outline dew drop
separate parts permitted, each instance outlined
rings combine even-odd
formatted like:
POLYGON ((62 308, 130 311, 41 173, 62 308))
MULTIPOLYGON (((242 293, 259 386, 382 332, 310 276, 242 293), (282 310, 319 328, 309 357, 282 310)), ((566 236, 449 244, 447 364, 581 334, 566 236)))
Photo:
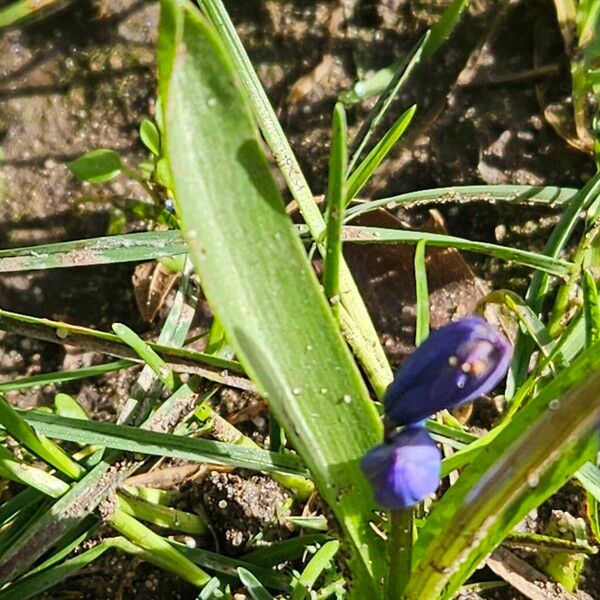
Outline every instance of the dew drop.
POLYGON ((538 472, 534 471, 532 471, 528 473, 526 477, 527 483, 531 488, 535 488, 539 483, 539 476, 538 472))
POLYGON ((67 338, 69 334, 68 330, 67 330, 63 328, 57 328, 56 333, 56 334, 58 338, 63 339, 67 338))
POLYGON ((325 395, 327 392, 328 391, 327 388, 321 388, 320 391, 321 394, 325 395))
POLYGON ((310 352, 311 351, 313 350, 313 346, 309 344, 306 347, 306 351, 310 352))
POLYGON ((217 99, 214 97, 210 97, 209 99, 208 97, 207 104, 210 109, 211 108, 217 105, 217 99))
POLYGON ((555 400, 550 401, 548 406, 550 410, 557 410, 560 406, 560 401, 557 399, 553 399, 555 400))
POLYGON ((301 394, 302 390, 300 387, 296 387, 292 389, 292 394, 296 396, 297 396, 301 394))
POLYGON ((351 395, 347 394, 345 394, 342 399, 345 404, 349 404, 352 402, 352 398, 351 395))

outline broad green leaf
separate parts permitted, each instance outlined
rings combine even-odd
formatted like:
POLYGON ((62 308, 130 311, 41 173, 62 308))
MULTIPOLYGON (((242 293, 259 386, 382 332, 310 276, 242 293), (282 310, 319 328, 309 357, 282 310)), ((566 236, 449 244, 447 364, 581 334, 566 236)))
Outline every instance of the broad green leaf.
POLYGON ((233 69, 217 38, 196 9, 166 0, 163 4, 167 17, 161 23, 160 89, 164 114, 166 154, 169 158, 175 198, 185 239, 206 295, 242 365, 269 402, 273 414, 285 429, 288 438, 307 464, 322 495, 334 511, 346 535, 356 589, 378 597, 373 581, 378 580, 383 566, 382 543, 369 526, 375 507, 370 488, 359 469, 359 458, 382 437, 381 424, 357 368, 339 332, 331 312, 277 191, 241 88, 237 84, 233 69), (172 16, 181 10, 184 20, 172 16))
POLYGON ((78 179, 92 183, 102 183, 107 182, 113 179, 121 173, 123 168, 122 160, 119 154, 112 150, 106 149, 98 149, 87 153, 71 162, 67 163, 68 168, 78 179))

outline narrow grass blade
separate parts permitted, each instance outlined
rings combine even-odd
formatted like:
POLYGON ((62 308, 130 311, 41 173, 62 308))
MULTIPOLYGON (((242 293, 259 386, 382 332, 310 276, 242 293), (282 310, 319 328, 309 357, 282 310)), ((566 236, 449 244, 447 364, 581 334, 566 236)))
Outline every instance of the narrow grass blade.
POLYGON ((114 323, 112 327, 114 331, 122 341, 132 348, 136 353, 153 371, 158 378, 169 390, 173 391, 175 387, 175 376, 172 370, 163 360, 154 349, 153 349, 132 330, 128 327, 120 323, 114 323))
POLYGON ((46 0, 42 2, 36 3, 29 0, 17 0, 0 9, 0 31, 4 29, 19 25, 23 25, 26 21, 36 20, 49 15, 70 5, 74 0, 46 0))
POLYGON ((126 368, 135 364, 132 361, 122 360, 112 362, 79 369, 40 374, 0 383, 0 393, 3 393, 37 386, 42 387, 52 384, 61 384, 61 383, 99 376, 126 368))
POLYGON ((155 456, 166 456, 199 462, 227 465, 268 472, 278 471, 298 475, 306 475, 306 471, 297 458, 290 454, 276 454, 269 451, 209 440, 189 438, 126 426, 94 421, 84 421, 35 412, 23 412, 22 415, 33 428, 42 433, 56 439, 106 447, 129 452, 140 453, 155 456))
POLYGON ((39 594, 45 590, 76 574, 82 569, 96 560, 105 552, 113 546, 109 541, 104 541, 93 548, 82 553, 70 559, 52 567, 45 571, 26 577, 19 581, 0 591, 0 600, 23 600, 39 594))
POLYGON ((552 356, 557 367, 564 367, 569 364, 558 347, 557 340, 554 340, 541 320, 519 295, 509 290, 496 290, 484 298, 482 304, 493 303, 504 304, 517 318, 523 328, 535 342, 544 357, 549 358, 552 356))
POLYGON ((426 241, 421 239, 417 244, 415 249, 414 268, 416 287, 416 317, 415 340, 415 345, 418 346, 428 337, 430 328, 430 317, 429 296, 426 265, 425 255, 426 241))
POLYGON ((291 538, 274 544, 273 545, 255 550, 243 556, 243 561, 253 564, 259 565, 265 567, 270 567, 299 558, 306 552, 308 546, 318 544, 322 544, 330 539, 327 535, 321 534, 311 534, 303 536, 291 538))
POLYGON ((332 139, 329 163, 329 173, 327 203, 327 212, 326 251, 324 265, 323 285, 325 294, 330 300, 335 299, 332 305, 334 313, 338 313, 339 295, 339 267, 342 256, 342 245, 341 241, 342 225, 342 220, 346 199, 346 187, 345 183, 347 163, 347 128, 345 111, 342 103, 337 103, 334 110, 333 117, 332 139))
POLYGON ((586 351, 546 386, 511 419, 510 427, 505 427, 463 472, 457 481, 435 506, 421 531, 415 548, 417 564, 407 590, 407 600, 444 600, 451 597, 482 560, 499 544, 516 523, 558 489, 600 448, 600 436, 597 428, 600 421, 600 404, 596 401, 600 392, 600 355, 595 345, 586 351))
POLYGON ((0 506, 0 527, 2 527, 10 520, 21 511, 25 511, 27 509, 31 510, 32 507, 40 502, 43 498, 41 493, 31 488, 27 488, 14 496, 0 506))
POLYGON ((245 586, 253 600, 274 600, 274 599, 255 576, 249 571, 240 567, 238 569, 238 573, 240 580, 245 586))
POLYGON ((165 143, 173 179, 173 189, 186 241, 205 293, 220 320, 240 361, 268 401, 275 417, 284 427, 289 440, 306 462, 324 499, 331 505, 345 532, 356 586, 365 591, 373 588, 381 563, 382 543, 368 525, 374 505, 369 487, 359 468, 360 457, 381 437, 381 423, 356 366, 347 349, 274 184, 243 94, 230 83, 236 79, 233 68, 215 35, 195 10, 166 1, 162 9, 182 16, 182 29, 173 28, 179 17, 163 19, 161 31, 160 87, 165 126, 165 143), (220 131, 219 145, 214 145, 214 130, 220 131))
POLYGON ((377 168, 386 157, 403 134, 409 125, 416 111, 416 106, 413 106, 400 116, 390 129, 368 154, 362 162, 357 166, 348 179, 347 184, 347 203, 356 197, 372 176, 377 168))
POLYGON ((15 456, 8 450, 0 445, 0 477, 21 483, 34 489, 44 494, 55 498, 60 496, 68 490, 69 485, 63 481, 41 469, 29 465, 23 461, 17 460, 15 456))
MULTIPOLYGON (((251 109, 276 163, 282 174, 292 195, 297 202, 301 213, 310 230, 313 241, 321 240, 325 231, 325 223, 318 206, 273 109, 230 19, 222 0, 199 0, 200 5, 216 31, 235 67, 235 71, 247 93, 251 109)), ((341 303, 351 317, 348 324, 351 332, 352 348, 359 359, 376 394, 381 398, 394 377, 384 351, 363 300, 345 261, 341 260, 340 268, 341 303)), ((319 244, 319 252, 324 256, 324 248, 319 244)))
POLYGON ((516 204, 541 204, 552 207, 560 206, 568 202, 578 191, 577 189, 548 186, 499 185, 481 185, 477 186, 457 186, 437 188, 410 192, 390 197, 359 203, 347 209, 344 222, 348 222, 358 216, 382 207, 392 209, 399 207, 410 208, 426 204, 464 203, 475 201, 486 202, 506 202, 516 204))
POLYGON ((82 466, 72 459, 65 451, 52 441, 36 433, 32 427, 24 421, 20 415, 4 398, 0 396, 0 423, 12 437, 39 457, 49 465, 57 469, 71 479, 79 479, 85 472, 82 466))
POLYGON ((312 593, 312 589, 317 580, 324 570, 327 569, 340 548, 340 543, 336 540, 332 540, 323 545, 311 559, 296 582, 293 592, 291 596, 291 600, 304 600, 312 593))
POLYGON ((208 530, 206 525, 202 519, 197 515, 173 508, 154 504, 119 492, 119 505, 125 513, 142 521, 148 522, 155 526, 189 534, 202 536, 207 534, 208 530))
POLYGON ((432 28, 430 37, 425 46, 423 52, 424 58, 428 58, 437 51, 442 44, 449 38, 459 19, 462 13, 469 3, 469 0, 453 0, 445 9, 441 17, 432 28))
POLYGON ((241 567, 251 572, 268 588, 287 592, 290 588, 290 579, 288 575, 277 571, 252 564, 244 561, 231 558, 224 555, 198 548, 190 548, 183 544, 175 542, 170 543, 190 560, 205 569, 227 576, 237 578, 238 574, 237 569, 241 567))
MULTIPOLYGON (((578 221, 582 212, 587 210, 596 200, 600 191, 600 171, 587 182, 587 183, 569 202, 559 222, 552 231, 543 253, 549 258, 556 259, 560 254, 571 235, 578 221)), ((507 378, 506 396, 510 400, 526 377, 529 364, 529 359, 533 348, 531 342, 519 335, 514 350, 512 365, 507 378)), ((549 273, 537 272, 533 277, 526 294, 525 299, 534 312, 540 313, 550 288, 550 282, 549 273)))
POLYGON ((154 557, 153 562, 170 571, 198 587, 202 587, 210 580, 210 576, 174 548, 163 538, 122 510, 117 510, 106 519, 110 525, 130 540, 136 540, 134 542, 154 557))
POLYGON ((572 263, 564 260, 536 253, 485 242, 474 241, 447 235, 424 232, 368 227, 347 226, 343 231, 343 238, 344 242, 361 244, 370 243, 415 243, 424 239, 428 246, 451 247, 462 250, 485 254, 504 260, 511 261, 554 275, 564 277, 568 276, 572 268, 572 263))
POLYGON ((185 245, 178 231, 171 230, 167 231, 144 232, 87 239, 11 249, 0 250, 0 273, 57 268, 73 267, 143 261, 168 256, 180 255, 186 252, 185 245))
MULTIPOLYGON (((6 311, 0 309, 0 329, 21 335, 54 343, 63 344, 68 339, 69 344, 139 363, 143 362, 134 350, 127 345, 116 335, 47 319, 43 319, 6 311)), ((185 372, 199 375, 209 380, 242 389, 253 390, 253 386, 247 379, 229 374, 242 372, 239 363, 183 348, 175 348, 159 343, 146 343, 161 356, 170 368, 177 372, 185 372)))
MULTIPOLYGON (((387 114, 392 103, 410 77, 420 65, 423 54, 423 49, 430 36, 430 32, 427 32, 410 52, 391 78, 386 88, 381 94, 377 102, 364 121, 352 144, 352 155, 349 165, 349 171, 352 171, 370 141, 373 134, 387 114)), ((368 82, 358 82, 354 88, 356 94, 360 96, 360 86, 368 85, 368 82)))
POLYGON ((586 336, 586 346, 590 346, 600 340, 600 306, 598 296, 598 292, 594 278, 590 271, 585 270, 583 274, 582 284, 583 290, 584 312, 584 317, 586 336))

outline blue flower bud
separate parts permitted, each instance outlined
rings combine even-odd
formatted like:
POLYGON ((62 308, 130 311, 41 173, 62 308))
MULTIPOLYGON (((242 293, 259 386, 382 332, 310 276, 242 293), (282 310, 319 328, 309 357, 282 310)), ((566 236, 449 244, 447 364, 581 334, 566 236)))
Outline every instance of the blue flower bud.
POLYGON ((495 328, 480 317, 467 317, 436 330, 403 362, 385 395, 384 406, 387 418, 395 425, 404 425, 417 423, 440 410, 452 408, 477 398, 493 390, 506 374, 511 360, 512 350, 510 344, 495 328))
POLYGON ((410 426, 394 436, 391 440, 373 448, 361 460, 361 469, 373 487, 377 503, 384 508, 393 509, 405 508, 415 505, 434 492, 439 487, 441 464, 441 452, 424 428, 420 426, 410 426))

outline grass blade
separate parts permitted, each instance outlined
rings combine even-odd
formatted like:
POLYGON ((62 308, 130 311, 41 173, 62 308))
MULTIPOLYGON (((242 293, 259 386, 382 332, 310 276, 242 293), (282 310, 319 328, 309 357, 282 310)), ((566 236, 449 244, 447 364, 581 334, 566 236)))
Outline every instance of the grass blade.
POLYGON ((23 411, 22 415, 35 430, 56 439, 117 449, 122 451, 142 453, 153 456, 165 456, 198 462, 228 465, 268 472, 279 471, 292 474, 305 476, 306 472, 297 458, 289 454, 276 454, 269 451, 209 440, 190 438, 152 431, 143 430, 139 428, 94 421, 83 421, 49 414, 23 411))
MULTIPOLYGON (((408 55, 396 72, 363 123, 352 144, 353 149, 348 171, 352 171, 363 152, 368 145, 373 134, 386 115, 393 101, 412 74, 420 65, 423 54, 423 49, 430 36, 428 31, 415 46, 408 55)), ((356 95, 360 96, 357 87, 366 85, 370 82, 358 82, 354 89, 356 95)))
POLYGON ((414 268, 416 287, 416 316, 415 339, 415 345, 418 346, 428 337, 430 328, 430 317, 429 296, 425 254, 426 244, 426 240, 420 240, 417 244, 415 249, 414 268))
POLYGON ((151 260, 159 257, 179 255, 186 253, 185 245, 177 230, 135 233, 87 239, 11 249, 0 250, 0 273, 45 269, 72 267, 151 260))
POLYGON ((410 208, 426 204, 464 203, 472 201, 501 202, 506 202, 518 204, 541 204, 553 207, 567 203, 578 191, 577 189, 548 186, 500 185, 479 185, 477 186, 454 186, 415 191, 394 196, 360 203, 347 209, 344 221, 346 223, 360 215, 383 207, 391 209, 401 206, 405 208, 410 208))
POLYGON ((370 243, 416 243, 423 239, 430 246, 449 247, 489 255, 504 260, 510 261, 539 270, 543 272, 562 277, 568 276, 573 266, 570 262, 560 259, 536 253, 485 242, 474 241, 448 235, 416 231, 390 229, 371 227, 348 226, 343 229, 343 238, 344 242, 361 244, 370 243))
POLYGON ((291 596, 291 600, 304 600, 308 595, 312 593, 312 588, 323 571, 327 569, 340 548, 340 543, 336 540, 331 540, 323 545, 315 554, 307 564, 297 581, 291 596))
MULTIPOLYGON (((92 350, 138 363, 143 362, 135 351, 126 344, 116 335, 62 322, 39 318, 6 311, 0 309, 0 329, 21 335, 54 343, 64 344, 67 337, 69 344, 88 350, 92 350)), ((159 354, 170 368, 177 372, 185 372, 199 375, 209 380, 242 389, 252 390, 253 386, 247 379, 229 374, 230 370, 236 374, 242 371, 239 363, 184 348, 175 348, 161 343, 159 338, 158 343, 146 342, 148 346, 159 354)))
POLYGON ((339 295, 339 267, 342 256, 342 246, 341 239, 343 214, 346 198, 346 188, 345 183, 347 163, 347 129, 345 109, 341 103, 337 103, 334 110, 333 119, 332 140, 329 165, 329 176, 327 200, 327 231, 323 281, 324 291, 327 298, 337 300, 331 304, 334 312, 338 313, 339 295))
POLYGON ((584 317, 586 336, 586 346, 588 347, 600 340, 600 306, 598 296, 598 292, 594 278, 590 271, 585 270, 583 274, 582 287, 583 287, 584 317))
MULTIPOLYGON (((235 67, 235 71, 247 93, 251 109, 276 163, 309 228, 313 241, 322 240, 326 226, 318 206, 278 120, 221 0, 199 0, 200 5, 215 29, 235 67)), ((376 394, 381 398, 394 377, 380 341, 361 296, 344 259, 340 263, 340 275, 341 303, 351 317, 348 323, 351 332, 352 348, 359 359, 376 394)), ((319 244, 319 251, 323 257, 326 250, 319 244)))
POLYGON ((348 179, 347 184, 347 203, 357 196, 357 195, 367 183, 377 168, 386 157, 403 134, 409 125, 416 111, 416 105, 411 107, 401 115, 389 130, 368 154, 362 162, 357 166, 348 179))
POLYGON ((274 600, 274 599, 255 576, 249 571, 241 567, 237 569, 240 580, 245 586, 253 600, 274 600))

